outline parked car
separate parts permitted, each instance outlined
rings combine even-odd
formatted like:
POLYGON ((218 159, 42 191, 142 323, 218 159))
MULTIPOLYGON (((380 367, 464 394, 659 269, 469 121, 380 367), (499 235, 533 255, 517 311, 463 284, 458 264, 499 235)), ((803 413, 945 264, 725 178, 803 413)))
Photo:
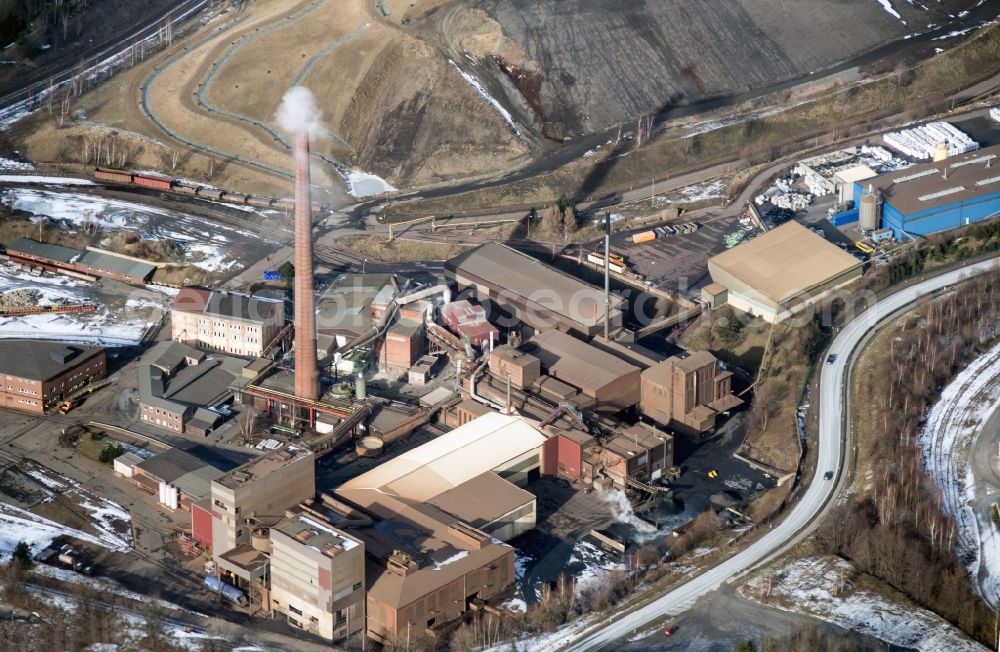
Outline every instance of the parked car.
POLYGON ((665 627, 664 634, 667 636, 671 636, 678 630, 678 626, 676 625, 671 625, 666 628, 665 627))

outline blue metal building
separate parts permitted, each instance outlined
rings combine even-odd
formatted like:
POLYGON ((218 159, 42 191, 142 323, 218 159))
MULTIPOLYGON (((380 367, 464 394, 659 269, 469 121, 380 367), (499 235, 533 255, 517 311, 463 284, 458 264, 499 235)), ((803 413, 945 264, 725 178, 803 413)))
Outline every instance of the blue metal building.
POLYGON ((862 196, 875 193, 881 201, 880 227, 891 228, 895 238, 902 240, 910 236, 924 236, 1000 216, 1000 145, 963 154, 940 161, 926 163, 856 183, 854 189, 854 201, 859 206, 862 196))

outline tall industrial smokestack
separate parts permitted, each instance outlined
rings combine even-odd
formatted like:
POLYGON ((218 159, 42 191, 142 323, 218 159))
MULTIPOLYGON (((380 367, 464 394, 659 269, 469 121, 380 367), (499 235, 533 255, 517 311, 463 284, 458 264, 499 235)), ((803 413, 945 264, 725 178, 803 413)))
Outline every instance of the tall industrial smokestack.
POLYGON ((295 354, 295 395, 300 398, 316 400, 319 394, 314 296, 311 198, 310 193, 309 132, 305 127, 296 130, 294 155, 295 163, 294 290, 295 354))
POLYGON ((312 217, 310 187, 309 139, 311 134, 318 134, 321 123, 320 115, 311 92, 304 87, 296 86, 286 91, 276 116, 283 129, 294 134, 295 193, 294 260, 294 288, 295 370, 294 393, 299 398, 315 400, 319 397, 314 293, 312 230, 312 217))

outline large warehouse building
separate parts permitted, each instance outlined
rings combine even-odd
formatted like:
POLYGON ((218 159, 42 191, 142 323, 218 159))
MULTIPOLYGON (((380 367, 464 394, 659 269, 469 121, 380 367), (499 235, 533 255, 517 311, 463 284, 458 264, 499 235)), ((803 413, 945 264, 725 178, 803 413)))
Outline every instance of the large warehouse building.
MULTIPOLYGON (((461 290, 471 289, 479 303, 491 303, 535 331, 553 328, 574 332, 587 338, 603 333, 605 317, 605 296, 602 290, 502 244, 488 243, 445 262, 445 271, 461 290)), ((610 330, 615 331, 622 325, 622 298, 612 294, 610 310, 610 330)))
POLYGON ((708 268, 713 281, 724 287, 728 303, 733 307, 773 323, 782 321, 820 300, 832 290, 853 281, 861 276, 862 268, 858 261, 852 256, 793 220, 749 241, 709 259, 708 268))
POLYGON ((481 606, 480 602, 503 592, 514 580, 514 549, 502 542, 535 527, 535 496, 515 485, 526 483, 529 475, 539 473, 544 436, 532 423, 520 417, 489 413, 399 456, 337 488, 336 497, 370 515, 371 520, 351 532, 363 542, 370 561, 366 570, 368 634, 383 642, 405 635, 410 627, 433 628, 481 606))
POLYGON ((878 226, 890 228, 897 239, 926 235, 965 225, 1000 215, 1000 145, 950 157, 942 161, 930 162, 856 183, 854 193, 855 204, 860 206, 862 197, 874 194, 877 200, 878 226))

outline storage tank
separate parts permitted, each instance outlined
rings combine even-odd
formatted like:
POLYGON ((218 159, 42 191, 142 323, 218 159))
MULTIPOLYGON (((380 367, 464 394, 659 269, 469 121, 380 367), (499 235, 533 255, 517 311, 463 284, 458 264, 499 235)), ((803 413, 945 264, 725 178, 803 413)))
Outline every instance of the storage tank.
POLYGON ((881 203, 879 197, 874 194, 869 194, 864 196, 860 199, 859 214, 859 226, 862 230, 869 231, 879 229, 881 220, 881 203))
POLYGON ((366 400, 366 381, 363 374, 359 373, 356 378, 355 389, 355 398, 360 401, 366 400))
POLYGON ((254 549, 267 554, 271 554, 271 542, 268 528, 256 528, 251 533, 251 545, 254 549))
POLYGON ((935 162, 942 161, 948 158, 948 154, 949 150, 947 142, 942 141, 935 144, 933 155, 933 161, 935 162))
POLYGON ((356 442, 356 452, 359 457, 377 457, 383 452, 384 444, 382 440, 373 436, 366 436, 356 442))

